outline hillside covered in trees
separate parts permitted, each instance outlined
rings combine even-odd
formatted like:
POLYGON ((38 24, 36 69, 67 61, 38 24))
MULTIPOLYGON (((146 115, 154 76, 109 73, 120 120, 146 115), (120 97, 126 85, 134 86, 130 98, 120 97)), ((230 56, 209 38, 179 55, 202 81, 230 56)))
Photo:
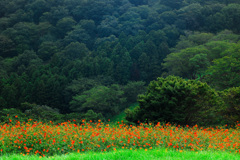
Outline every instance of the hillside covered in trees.
MULTIPOLYGON (((240 90, 235 88, 240 86, 240 0, 234 0, 1 0, 0 6, 0 120, 5 121, 7 114, 13 115, 17 114, 21 117, 43 118, 54 120, 81 118, 92 119, 108 119, 124 110, 130 104, 137 101, 137 95, 145 93, 147 85, 158 77, 178 76, 184 79, 205 82, 221 96, 227 101, 232 98, 235 104, 228 102, 228 106, 234 106, 226 114, 235 113, 234 120, 240 115, 239 98, 240 90)), ((129 120, 135 121, 133 114, 129 112, 129 120)))

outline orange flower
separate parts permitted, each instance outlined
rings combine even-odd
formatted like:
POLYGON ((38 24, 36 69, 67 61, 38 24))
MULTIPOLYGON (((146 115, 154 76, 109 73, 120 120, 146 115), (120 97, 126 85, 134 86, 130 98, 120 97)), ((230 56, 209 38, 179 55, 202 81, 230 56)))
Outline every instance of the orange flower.
POLYGON ((75 142, 73 139, 71 143, 73 146, 75 142))
POLYGON ((15 117, 16 118, 18 118, 17 114, 15 117))

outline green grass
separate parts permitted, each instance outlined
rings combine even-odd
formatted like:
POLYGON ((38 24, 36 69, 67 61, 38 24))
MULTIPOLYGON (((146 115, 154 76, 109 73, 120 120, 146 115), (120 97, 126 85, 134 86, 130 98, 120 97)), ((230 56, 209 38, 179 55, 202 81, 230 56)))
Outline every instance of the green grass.
MULTIPOLYGON (((125 150, 106 152, 98 153, 94 152, 90 152, 82 154, 78 153, 73 153, 66 155, 58 155, 53 157, 47 158, 46 157, 42 158, 41 159, 61 160, 157 160, 161 159, 168 160, 200 160, 239 160, 240 158, 240 154, 221 152, 214 152, 206 151, 196 152, 186 151, 180 152, 172 150, 166 150, 162 149, 158 150, 156 149, 154 150, 147 150, 149 151, 141 150, 134 151, 130 150, 125 150)), ((0 157, 1 160, 21 160, 25 159, 32 160, 40 159, 38 156, 30 156, 14 155, 10 155, 8 156, 4 156, 0 157)))
MULTIPOLYGON (((121 113, 111 118, 111 122, 114 123, 123 121, 126 122, 125 117, 126 115, 124 111, 121 112, 121 113)), ((138 103, 133 103, 135 104, 130 105, 129 109, 132 110, 137 106, 138 106, 138 103)))

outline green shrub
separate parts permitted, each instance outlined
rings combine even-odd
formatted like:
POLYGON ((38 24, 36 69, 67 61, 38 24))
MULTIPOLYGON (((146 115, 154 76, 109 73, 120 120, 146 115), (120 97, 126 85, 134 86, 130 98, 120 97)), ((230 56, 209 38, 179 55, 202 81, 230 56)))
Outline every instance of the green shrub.
POLYGON ((26 121, 28 118, 26 116, 21 110, 15 108, 5 109, 7 108, 0 110, 0 121, 6 123, 10 122, 11 119, 12 123, 15 123, 17 121, 26 121))
POLYGON ((233 124, 240 120, 240 87, 232 87, 234 88, 227 89, 223 91, 219 92, 220 96, 221 96, 225 103, 226 108, 223 112, 224 117, 227 121, 228 124, 233 124))
POLYGON ((134 111, 127 110, 126 113, 127 114, 126 119, 129 121, 136 122, 139 120, 142 122, 146 121, 155 122, 169 122, 183 125, 184 124, 193 125, 197 124, 202 125, 212 125, 221 123, 223 119, 220 114, 223 109, 223 102, 215 90, 211 88, 205 83, 199 81, 193 80, 185 80, 179 77, 171 76, 166 77, 168 78, 158 78, 157 81, 152 81, 149 85, 146 94, 140 95, 138 101, 140 107, 135 109, 134 111))
POLYGON ((56 122, 61 122, 63 119, 63 115, 59 113, 59 111, 48 106, 44 105, 31 104, 26 102, 27 103, 22 103, 21 108, 26 111, 24 111, 24 112, 28 118, 39 121, 39 120, 45 122, 53 121, 56 122))

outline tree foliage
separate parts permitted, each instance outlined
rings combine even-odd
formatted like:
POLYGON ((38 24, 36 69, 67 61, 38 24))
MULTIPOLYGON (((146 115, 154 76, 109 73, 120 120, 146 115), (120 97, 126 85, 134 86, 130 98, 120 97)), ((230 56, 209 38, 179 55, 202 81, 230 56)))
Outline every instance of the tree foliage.
POLYGON ((113 115, 116 115, 124 106, 125 101, 126 103, 126 98, 123 97, 124 92, 122 91, 118 85, 111 85, 110 87, 100 86, 98 86, 84 92, 82 93, 84 94, 74 96, 72 101, 70 102, 71 108, 73 111, 78 112, 85 112, 90 109, 98 113, 102 113, 105 117, 109 117, 113 115))
POLYGON ((226 106, 226 108, 223 112, 224 118, 226 118, 228 124, 233 124, 240 120, 240 87, 234 87, 232 88, 231 88, 224 90, 220 92, 220 95, 224 101, 226 106))
MULTIPOLYGON (((115 93, 124 101, 124 105, 135 101, 137 93, 143 93, 143 81, 147 84, 158 77, 172 75, 178 76, 189 79, 197 79, 206 82, 214 88, 221 90, 239 86, 239 73, 238 61, 240 33, 239 27, 240 5, 239 0, 132 0, 51 0, 2 0, 0 5, 0 109, 9 109, 13 107, 18 110, 23 102, 59 109, 60 113, 70 114, 77 108, 81 108, 84 103, 91 105, 78 115, 86 114, 88 109, 94 110, 93 116, 100 117, 97 112, 103 112, 104 116, 108 115, 106 102, 101 103, 99 97, 105 99, 104 94, 115 93), (76 97, 85 97, 86 102, 76 102, 77 107, 73 107, 70 102, 75 103, 76 97), (92 105, 93 102, 103 106, 104 110, 92 105), (104 92, 95 95, 94 90, 100 92, 100 87, 104 92), (113 84, 118 85, 115 89, 111 88, 113 84)), ((117 107, 108 114, 115 114, 125 108, 120 101, 110 95, 109 104, 117 107)))
POLYGON ((157 81, 153 81, 148 85, 147 91, 144 95, 140 95, 138 100, 139 104, 139 108, 138 108, 132 113, 128 111, 126 119, 135 122, 139 121, 144 122, 146 121, 151 122, 169 122, 183 125, 184 124, 194 125, 197 124, 203 124, 207 125, 219 123, 219 119, 222 120, 220 112, 222 109, 222 102, 217 93, 214 89, 210 88, 207 84, 199 81, 193 80, 185 80, 181 78, 172 76, 168 76, 167 78, 158 78, 157 81))

